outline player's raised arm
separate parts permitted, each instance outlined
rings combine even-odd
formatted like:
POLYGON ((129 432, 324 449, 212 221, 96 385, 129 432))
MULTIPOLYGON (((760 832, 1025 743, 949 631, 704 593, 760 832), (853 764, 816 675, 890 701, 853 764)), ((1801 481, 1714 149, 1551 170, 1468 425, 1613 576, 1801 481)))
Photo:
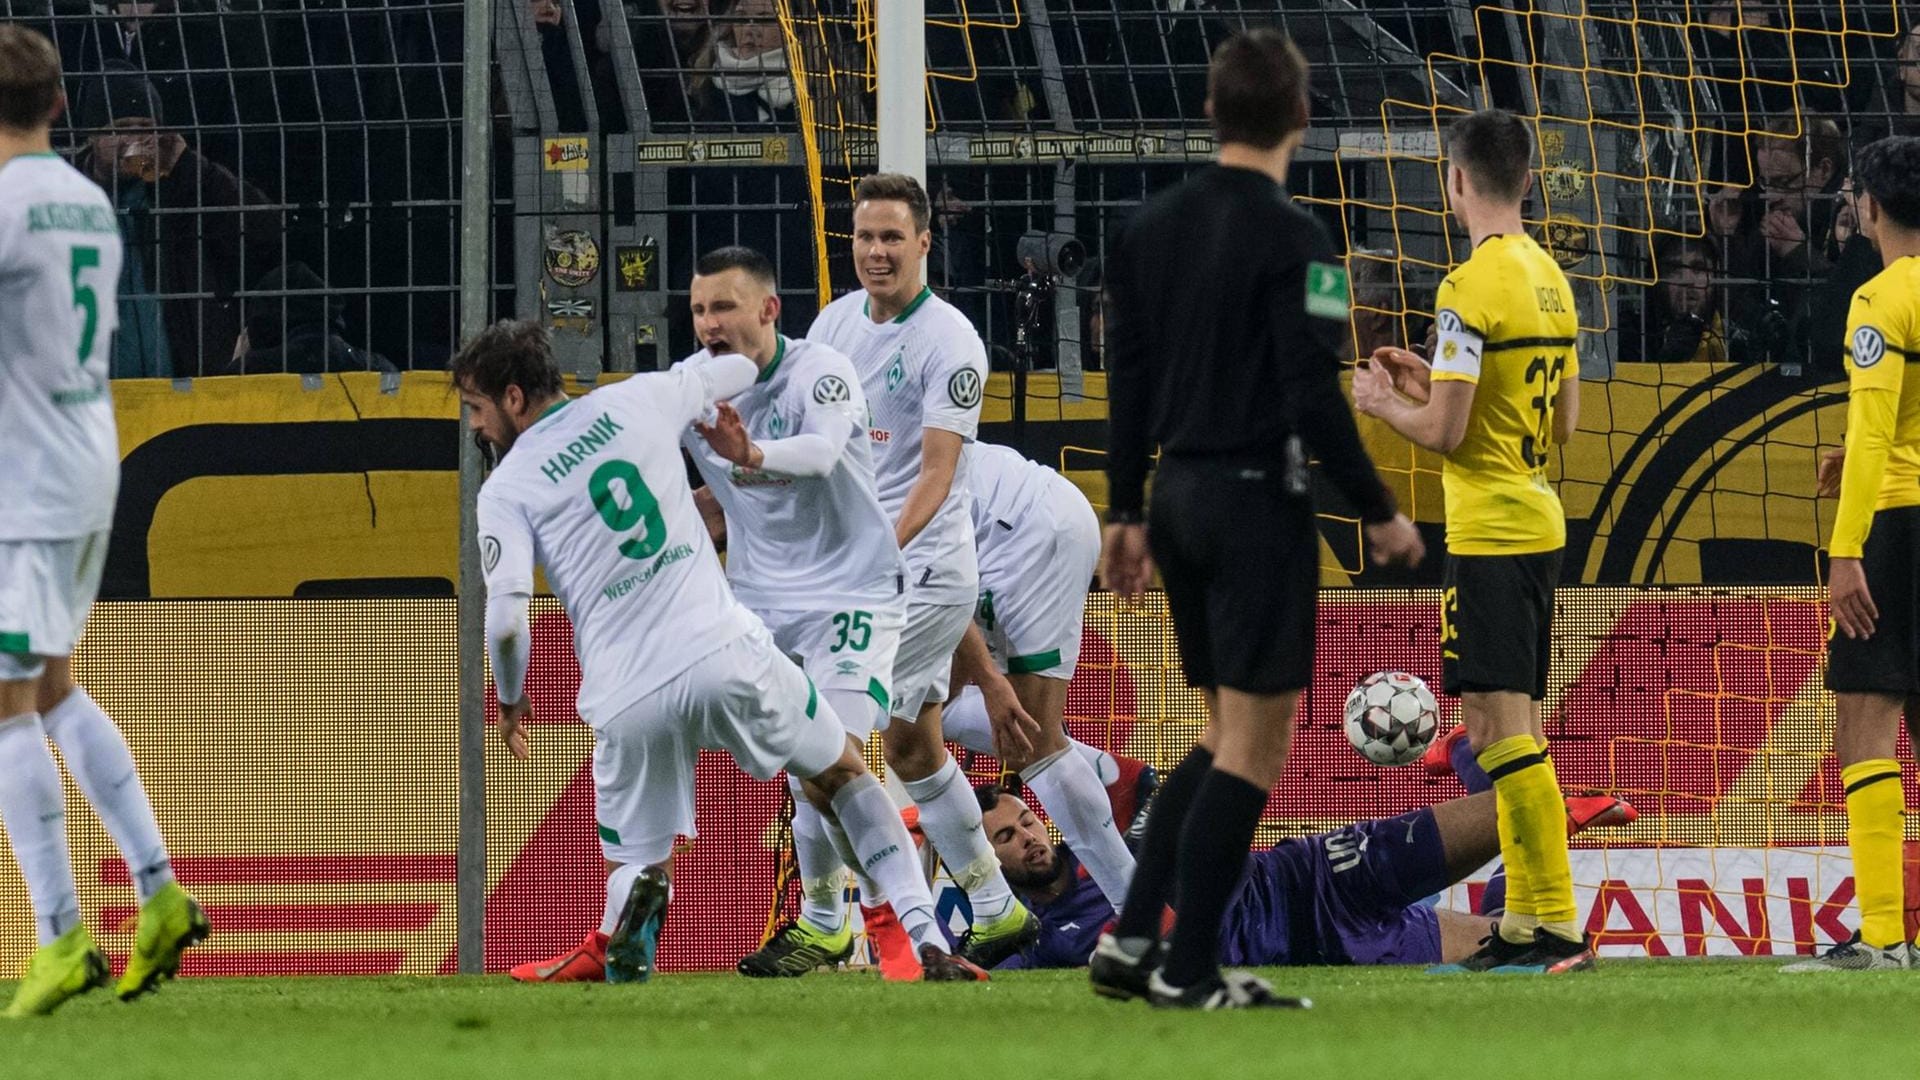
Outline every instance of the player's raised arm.
POLYGON ((636 386, 667 386, 671 417, 684 424, 711 419, 715 414, 715 406, 752 386, 760 371, 750 358, 736 354, 715 355, 702 353, 683 361, 666 371, 638 375, 628 381, 636 386))
POLYGON ((800 432, 786 438, 757 441, 750 438, 736 410, 723 403, 718 408, 719 417, 713 425, 698 425, 698 429, 715 451, 737 465, 774 472, 793 477, 826 477, 837 467, 856 433, 864 433, 864 427, 856 414, 850 386, 854 378, 850 367, 844 376, 822 375, 809 391, 809 403, 802 416, 800 432))
POLYGON ((1356 369, 1354 381, 1355 406, 1365 413, 1383 420, 1412 443, 1441 454, 1453 453, 1465 437, 1485 346, 1485 334, 1450 305, 1453 282, 1451 278, 1442 284, 1438 304, 1436 354, 1432 361, 1427 401, 1419 403, 1396 392, 1385 369, 1375 366, 1356 369))

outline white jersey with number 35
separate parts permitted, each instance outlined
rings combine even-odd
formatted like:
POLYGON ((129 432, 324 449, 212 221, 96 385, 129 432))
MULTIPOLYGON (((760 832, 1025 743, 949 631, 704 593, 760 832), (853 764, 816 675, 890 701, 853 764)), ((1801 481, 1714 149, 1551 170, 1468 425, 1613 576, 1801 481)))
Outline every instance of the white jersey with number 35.
POLYGON ((117 324, 117 287, 124 253, 112 203, 98 186, 53 153, 20 155, 0 167, 0 541, 74 538, 110 528, 119 475, 117 430, 107 385, 111 339, 117 324))
MULTIPOLYGON (((868 400, 878 494, 884 509, 895 523, 920 472, 924 428, 954 432, 970 443, 977 434, 988 364, 979 333, 959 310, 925 290, 895 319, 877 324, 870 318, 866 291, 857 289, 823 308, 806 336, 831 346, 852 360, 868 400)), ((947 497, 932 520, 906 549, 911 600, 918 604, 973 604, 978 583, 968 489, 966 456, 962 454, 947 497)))
POLYGON ((554 408, 524 432, 481 488, 477 510, 483 567, 489 594, 533 592, 533 568, 540 565, 572 621, 581 673, 577 710, 583 720, 597 726, 756 626, 758 621, 733 597, 689 490, 679 444, 679 433, 697 419, 713 416, 713 403, 749 386, 755 367, 743 357, 730 356, 630 378, 554 408))

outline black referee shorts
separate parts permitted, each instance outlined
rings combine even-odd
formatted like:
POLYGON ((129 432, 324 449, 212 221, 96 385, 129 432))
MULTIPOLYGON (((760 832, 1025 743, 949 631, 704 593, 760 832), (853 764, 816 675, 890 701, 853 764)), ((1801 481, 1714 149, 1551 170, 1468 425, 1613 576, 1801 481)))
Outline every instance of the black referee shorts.
POLYGON ((1830 624, 1826 688, 1836 692, 1882 693, 1900 696, 1920 695, 1920 573, 1916 573, 1916 561, 1920 559, 1920 507, 1902 507, 1876 511, 1862 554, 1862 564, 1870 594, 1879 614, 1872 637, 1864 640, 1849 639, 1830 624))
POLYGON ((1536 701, 1545 697, 1550 662, 1554 588, 1560 576, 1562 550, 1518 555, 1449 555, 1444 571, 1441 625, 1444 693, 1452 694, 1510 691, 1524 693, 1536 701))
POLYGON ((1310 499, 1287 491, 1283 465, 1208 459, 1176 459, 1163 456, 1153 481, 1149 535, 1151 551, 1163 578, 1187 684, 1198 688, 1228 688, 1250 693, 1275 693, 1306 688, 1313 669, 1319 564, 1318 541, 1310 499))

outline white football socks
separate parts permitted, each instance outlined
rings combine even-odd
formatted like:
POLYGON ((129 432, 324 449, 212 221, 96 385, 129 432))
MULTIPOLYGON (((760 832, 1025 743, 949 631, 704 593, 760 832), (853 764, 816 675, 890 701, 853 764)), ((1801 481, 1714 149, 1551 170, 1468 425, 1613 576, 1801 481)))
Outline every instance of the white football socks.
POLYGON ((81 923, 77 889, 67 841, 63 792, 58 769, 47 747, 39 715, 31 713, 0 720, 0 815, 28 890, 35 915, 39 943, 45 946, 81 923))
POLYGON ((832 799, 833 814, 843 829, 862 874, 876 882, 890 900, 897 919, 912 941, 916 951, 929 943, 946 952, 949 946, 935 919, 933 901, 916 855, 914 843, 890 798, 875 778, 865 773, 844 784, 832 799))
POLYGON ((800 918, 812 928, 830 934, 839 934, 846 925, 848 912, 844 897, 845 874, 842 854, 834 844, 825 816, 808 801, 797 778, 788 776, 793 799, 792 831, 801 888, 800 918))
POLYGON ((1117 912, 1122 907, 1135 863, 1116 827, 1108 794, 1086 759, 1069 746, 1026 767, 1020 776, 1037 797, 1050 818, 1058 827, 1067 845, 1117 912))
POLYGON ((930 776, 917 780, 907 780, 905 785, 920 809, 920 828, 946 864, 949 874, 968 896, 975 925, 987 924, 1008 915, 1016 903, 983 827, 980 807, 967 781, 951 754, 947 754, 943 765, 930 776))
POLYGON ((617 925, 619 917, 637 878, 646 867, 642 862, 618 865, 608 876, 603 917, 599 929, 602 934, 611 936, 617 925))
POLYGON ((75 686, 61 703, 45 715, 43 728, 59 749, 71 774, 120 850, 143 904, 174 879, 168 851, 127 743, 120 730, 83 688, 75 686))
POLYGON ((1120 777, 1119 764, 1111 753, 1069 737, 1068 740, 1069 748, 1086 762, 1103 788, 1117 781, 1120 777))

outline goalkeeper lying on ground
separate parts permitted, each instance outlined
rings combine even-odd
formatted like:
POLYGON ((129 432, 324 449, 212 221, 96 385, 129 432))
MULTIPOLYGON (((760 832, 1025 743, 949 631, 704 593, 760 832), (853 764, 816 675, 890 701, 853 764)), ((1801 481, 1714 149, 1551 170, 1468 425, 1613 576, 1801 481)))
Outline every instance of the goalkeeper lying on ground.
MULTIPOLYGON (((1505 894, 1500 876, 1488 888, 1479 915, 1436 908, 1422 902, 1484 866, 1500 853, 1494 796, 1472 763, 1472 752, 1453 753, 1467 742, 1452 732, 1428 754, 1430 771, 1445 772, 1464 758, 1463 783, 1479 793, 1392 818, 1364 821, 1330 833, 1286 840, 1249 856, 1246 878, 1228 909, 1222 937, 1223 964, 1235 965, 1441 964, 1455 962, 1478 949, 1505 894)), ((1052 844, 1045 827, 1022 802, 995 784, 976 787, 986 830, 1010 884, 1041 921, 1039 942, 999 965, 1001 969, 1083 966, 1115 912, 1064 844, 1052 844)), ((1568 797, 1569 831, 1630 822, 1637 815, 1629 805, 1609 795, 1568 797)), ((1119 757, 1123 776, 1109 791, 1128 790, 1127 775, 1143 766, 1119 757)), ((1126 830, 1129 845, 1140 835, 1150 804, 1126 830)), ((1115 806, 1116 818, 1127 827, 1125 808, 1115 806)))

